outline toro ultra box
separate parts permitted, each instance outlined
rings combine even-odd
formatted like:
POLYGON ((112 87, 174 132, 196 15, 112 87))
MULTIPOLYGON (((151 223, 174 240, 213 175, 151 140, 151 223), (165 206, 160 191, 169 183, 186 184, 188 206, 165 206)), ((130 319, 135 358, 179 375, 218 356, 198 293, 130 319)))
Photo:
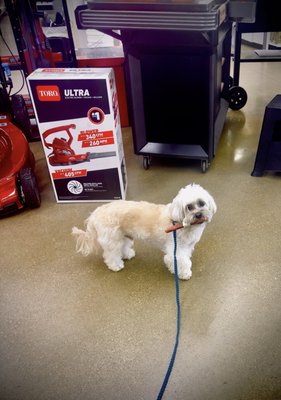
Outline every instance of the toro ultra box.
POLYGON ((113 68, 67 68, 63 69, 53 68, 43 68, 36 70, 28 76, 27 81, 44 150, 57 202, 71 202, 110 201, 125 198, 127 181, 117 96, 113 68))

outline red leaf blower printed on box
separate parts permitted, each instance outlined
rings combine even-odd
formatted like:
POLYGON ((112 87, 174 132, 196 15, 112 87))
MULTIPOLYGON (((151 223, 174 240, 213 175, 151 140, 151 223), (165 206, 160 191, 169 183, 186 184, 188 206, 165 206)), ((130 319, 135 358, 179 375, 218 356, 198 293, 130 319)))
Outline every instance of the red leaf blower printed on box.
POLYGON ((53 151, 48 157, 49 163, 53 166, 64 165, 68 165, 80 163, 92 160, 93 159, 108 157, 115 157, 117 152, 108 152, 94 153, 88 152, 84 154, 75 154, 74 150, 70 147, 73 141, 73 137, 69 129, 75 129, 77 125, 73 124, 69 124, 49 129, 45 131, 42 135, 43 140, 45 145, 48 149, 53 149, 53 151), (62 131, 66 132, 68 136, 68 140, 62 137, 55 137, 51 143, 46 140, 49 135, 62 131))

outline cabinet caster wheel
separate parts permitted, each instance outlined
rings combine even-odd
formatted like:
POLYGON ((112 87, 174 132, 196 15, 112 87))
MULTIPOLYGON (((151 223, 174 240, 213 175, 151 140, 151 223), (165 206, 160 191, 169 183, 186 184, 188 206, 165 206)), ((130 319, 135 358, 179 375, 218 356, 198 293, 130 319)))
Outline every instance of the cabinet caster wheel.
POLYGON ((207 160, 202 160, 201 163, 201 170, 204 174, 206 172, 209 166, 209 164, 207 160))
POLYGON ((246 104, 247 100, 247 94, 245 90, 242 87, 238 86, 234 86, 230 88, 228 93, 229 107, 233 110, 240 110, 246 104))
POLYGON ((146 170, 148 170, 150 166, 151 162, 151 158, 148 156, 144 156, 143 159, 143 168, 146 170))

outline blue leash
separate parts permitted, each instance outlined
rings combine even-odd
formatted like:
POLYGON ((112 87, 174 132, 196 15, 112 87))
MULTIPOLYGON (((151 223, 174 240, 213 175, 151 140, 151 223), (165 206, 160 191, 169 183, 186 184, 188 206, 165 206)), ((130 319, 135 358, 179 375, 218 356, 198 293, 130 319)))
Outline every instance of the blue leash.
POLYGON ((176 230, 173 231, 174 245, 174 273, 175 279, 176 293, 177 315, 177 329, 175 342, 173 351, 167 371, 161 388, 158 395, 157 400, 161 400, 165 391, 167 385, 171 374, 175 359, 177 351, 179 341, 180 329, 180 309, 179 288, 179 282, 178 275, 177 260, 176 255, 177 247, 176 230))

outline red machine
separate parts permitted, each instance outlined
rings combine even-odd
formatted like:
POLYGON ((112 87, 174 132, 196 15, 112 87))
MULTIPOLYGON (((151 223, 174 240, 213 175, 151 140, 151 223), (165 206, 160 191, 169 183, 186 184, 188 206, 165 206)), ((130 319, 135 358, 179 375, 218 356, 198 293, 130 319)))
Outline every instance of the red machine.
POLYGON ((28 141, 20 129, 11 123, 8 117, 2 115, 0 118, 1 123, 0 126, 0 217, 11 213, 25 207, 34 208, 39 207, 41 203, 40 196, 34 172, 35 161, 34 156, 29 147, 28 141))
POLYGON ((116 152, 112 152, 92 153, 88 152, 84 154, 75 154, 74 150, 70 147, 73 141, 73 137, 69 129, 75 129, 77 125, 73 124, 66 125, 57 127, 46 130, 42 135, 43 140, 45 145, 48 149, 53 149, 53 151, 48 157, 49 163, 53 166, 64 165, 68 165, 80 163, 88 161, 95 158, 112 157, 116 156, 116 152), (61 137, 62 138, 55 137, 52 142, 47 142, 47 137, 55 133, 64 131, 67 133, 68 139, 61 137))

